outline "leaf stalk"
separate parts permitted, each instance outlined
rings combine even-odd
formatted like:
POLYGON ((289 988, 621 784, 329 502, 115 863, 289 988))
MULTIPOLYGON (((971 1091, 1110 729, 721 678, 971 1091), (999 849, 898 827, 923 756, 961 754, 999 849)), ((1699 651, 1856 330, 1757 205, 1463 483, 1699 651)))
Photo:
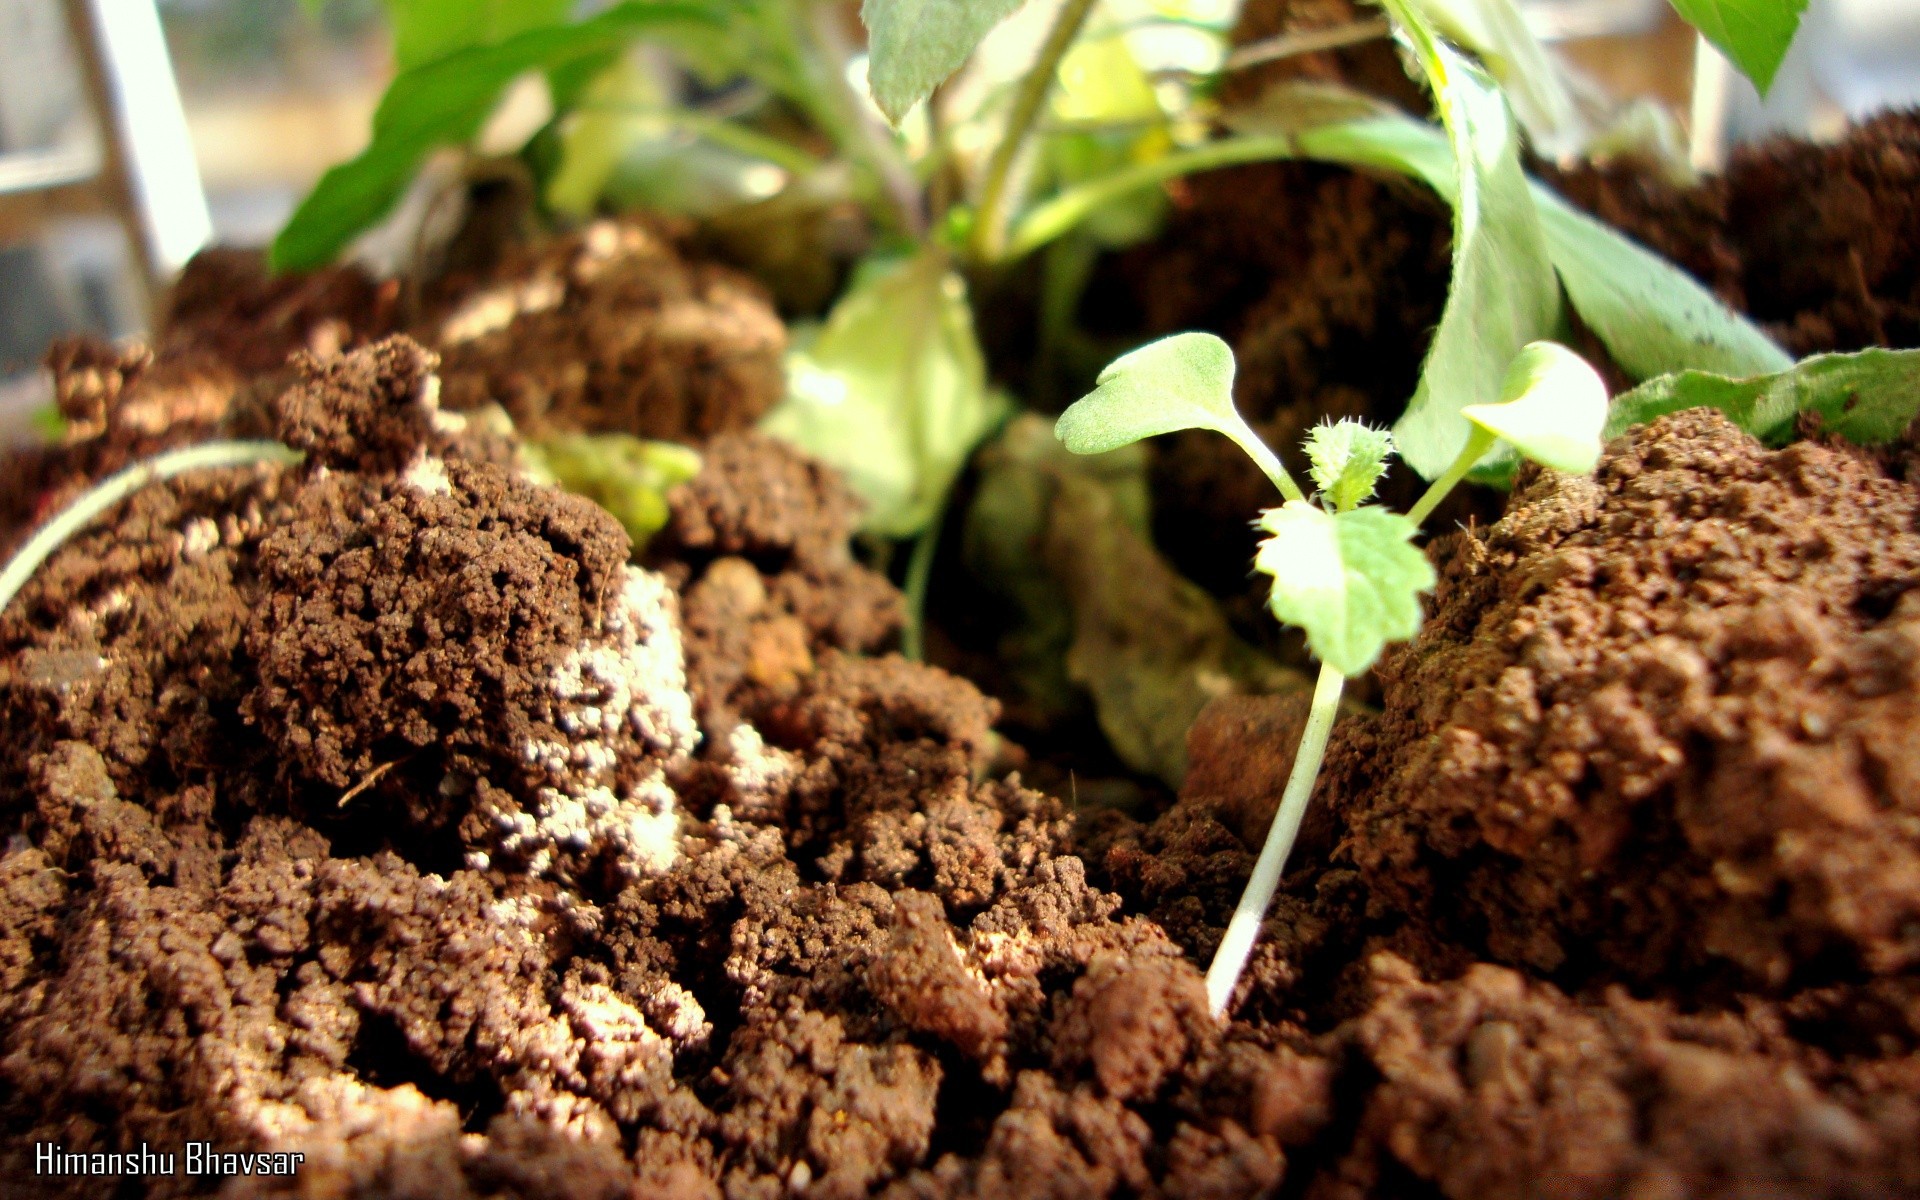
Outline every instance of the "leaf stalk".
POLYGON ((1061 62, 1091 14, 1096 0, 1066 0, 1032 67, 1023 80, 1009 116, 1005 132, 989 161, 972 236, 974 257, 983 262, 997 261, 1005 251, 1009 201, 1014 171, 1055 80, 1061 62))

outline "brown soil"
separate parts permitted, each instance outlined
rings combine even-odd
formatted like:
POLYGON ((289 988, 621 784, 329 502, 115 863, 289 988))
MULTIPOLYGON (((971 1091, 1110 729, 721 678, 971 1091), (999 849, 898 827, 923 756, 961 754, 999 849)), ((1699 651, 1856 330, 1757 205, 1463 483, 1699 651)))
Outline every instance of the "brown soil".
POLYGON ((557 430, 621 430, 645 437, 701 441, 718 433, 747 428, 778 400, 784 389, 785 330, 764 289, 737 271, 680 257, 664 230, 636 223, 601 222, 536 249, 512 248, 486 274, 452 274, 429 288, 415 333, 444 356, 444 403, 458 410, 497 401, 531 437, 557 430))
MULTIPOLYGON (((901 600, 848 552, 855 508, 819 465, 750 433, 716 432, 641 565, 610 516, 523 478, 489 423, 442 410, 452 371, 373 319, 200 407, 138 352, 71 351, 58 387, 85 423, 8 476, 25 514, 157 444, 256 429, 307 448, 301 467, 204 471, 138 494, 56 554, 0 616, 0 1177, 9 1196, 617 1197, 1838 1197, 1920 1194, 1920 446, 1764 449, 1713 414, 1682 414, 1610 446, 1596 479, 1527 474, 1498 522, 1442 539, 1441 584, 1425 631, 1379 671, 1382 710, 1342 721, 1298 854, 1229 1025, 1207 1015, 1198 965, 1218 941, 1302 719, 1296 701, 1237 699, 1209 711, 1180 803, 1149 821, 1082 810, 1023 785, 993 730, 998 706, 962 678, 891 655, 901 600), (35 1178, 36 1142, 69 1150, 286 1150, 308 1155, 295 1178, 35 1178)), ((1353 347, 1423 305, 1438 215, 1343 275, 1353 347)), ((1319 174, 1293 200, 1310 234, 1414 195, 1319 174)), ((1274 372, 1397 368, 1279 339, 1274 372)))

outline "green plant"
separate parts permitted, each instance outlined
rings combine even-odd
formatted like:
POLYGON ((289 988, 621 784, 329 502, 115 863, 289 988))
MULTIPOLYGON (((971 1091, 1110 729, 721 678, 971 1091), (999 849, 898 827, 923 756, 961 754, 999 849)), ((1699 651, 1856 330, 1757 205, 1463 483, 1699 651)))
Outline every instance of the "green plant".
POLYGON ((1598 459, 1608 396, 1596 372, 1574 353, 1550 341, 1527 344, 1513 357, 1492 400, 1460 409, 1469 431, 1451 463, 1405 516, 1368 503, 1395 447, 1392 435, 1349 420, 1322 426, 1311 432, 1304 446, 1316 495, 1310 499, 1232 405, 1233 356, 1226 344, 1211 335, 1191 333, 1164 339, 1123 356, 1103 371, 1095 391, 1073 404, 1057 422, 1056 435, 1075 454, 1101 454, 1157 434, 1204 428, 1225 434, 1247 452, 1280 491, 1284 503, 1261 515, 1258 526, 1266 534, 1254 566, 1273 578, 1270 607, 1278 620, 1305 630, 1309 650, 1322 662, 1306 729, 1265 844, 1207 975, 1208 998, 1215 1015, 1223 1014, 1269 907, 1314 786, 1347 678, 1367 671, 1387 644, 1412 637, 1420 625, 1419 595, 1435 583, 1432 568, 1413 540, 1422 521, 1497 442, 1557 470, 1590 471, 1598 459))

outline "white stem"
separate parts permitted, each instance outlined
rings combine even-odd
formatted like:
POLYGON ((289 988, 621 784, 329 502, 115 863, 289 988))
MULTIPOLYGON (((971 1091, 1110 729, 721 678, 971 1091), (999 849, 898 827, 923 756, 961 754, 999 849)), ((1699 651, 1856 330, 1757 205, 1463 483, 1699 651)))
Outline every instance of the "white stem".
POLYGON ((39 529, 0 572, 0 609, 2 611, 38 567, 69 538, 104 511, 147 485, 194 469, 267 463, 294 464, 305 456, 273 440, 209 442, 170 451, 127 467, 90 489, 39 529))
POLYGON ((1322 663, 1306 725, 1282 798, 1251 876, 1208 971, 1206 985, 1210 1010, 1217 1020, 1222 1018, 1251 953, 1261 924, 1272 901, 1316 782, 1330 732, 1337 716, 1345 679, 1340 672, 1322 663))

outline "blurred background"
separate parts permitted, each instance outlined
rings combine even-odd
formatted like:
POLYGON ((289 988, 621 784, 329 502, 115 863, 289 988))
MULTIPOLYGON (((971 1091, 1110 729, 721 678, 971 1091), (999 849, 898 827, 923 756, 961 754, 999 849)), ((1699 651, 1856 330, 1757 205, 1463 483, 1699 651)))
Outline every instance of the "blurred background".
MULTIPOLYGON (((323 169, 359 151, 392 64, 381 0, 0 0, 0 411, 23 412, 45 385, 36 364, 50 337, 85 330, 117 337, 139 332, 146 320, 150 280, 162 279, 202 242, 264 245, 323 169), (92 75, 76 47, 90 37, 114 40, 122 92, 92 75), (132 237, 114 213, 113 186, 142 200, 154 220, 132 237), (100 120, 125 121, 142 161, 120 162, 100 120)), ((1800 36, 1767 101, 1696 42, 1663 0, 1528 0, 1522 5, 1534 29, 1617 95, 1654 97, 1688 129, 1694 162, 1711 168, 1733 143, 1779 130, 1832 137, 1852 115, 1920 99, 1920 0, 1811 0, 1800 36)))

